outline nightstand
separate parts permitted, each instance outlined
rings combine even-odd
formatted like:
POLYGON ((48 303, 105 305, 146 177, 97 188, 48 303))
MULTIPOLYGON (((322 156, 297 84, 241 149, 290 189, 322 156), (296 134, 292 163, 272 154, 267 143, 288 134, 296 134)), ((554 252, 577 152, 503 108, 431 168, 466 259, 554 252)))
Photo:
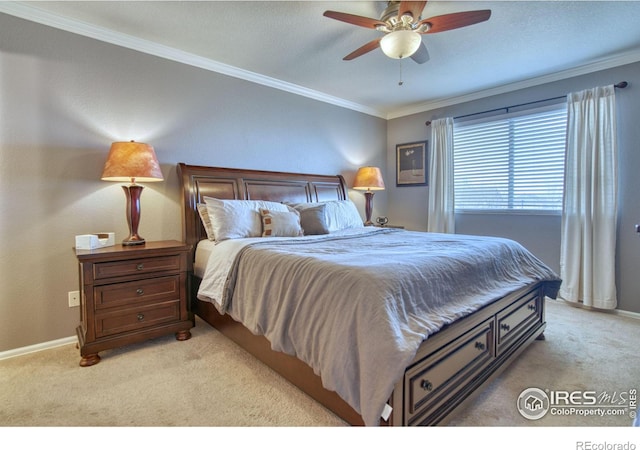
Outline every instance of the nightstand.
POLYGON ((81 358, 80 366, 90 366, 100 362, 100 351, 143 341, 175 332, 176 340, 188 340, 191 336, 190 330, 194 325, 193 316, 189 313, 187 303, 187 269, 190 246, 177 241, 159 241, 131 246, 118 245, 90 250, 75 250, 79 264, 80 294, 80 325, 76 328, 81 358))

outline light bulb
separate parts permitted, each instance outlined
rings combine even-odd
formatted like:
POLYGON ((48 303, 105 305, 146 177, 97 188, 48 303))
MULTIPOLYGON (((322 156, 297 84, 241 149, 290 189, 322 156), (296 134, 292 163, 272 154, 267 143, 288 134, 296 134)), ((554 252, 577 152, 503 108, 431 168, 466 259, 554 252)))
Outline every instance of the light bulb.
POLYGON ((416 32, 409 30, 399 30, 388 33, 381 39, 380 44, 382 50, 388 57, 396 59, 401 59, 412 56, 418 49, 421 43, 421 36, 416 32))

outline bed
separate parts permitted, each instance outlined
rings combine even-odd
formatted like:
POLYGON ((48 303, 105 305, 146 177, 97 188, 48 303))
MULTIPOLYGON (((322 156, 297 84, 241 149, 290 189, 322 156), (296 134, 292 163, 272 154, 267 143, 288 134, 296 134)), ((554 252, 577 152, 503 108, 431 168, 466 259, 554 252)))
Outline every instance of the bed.
MULTIPOLYGON (((558 276, 518 244, 504 239, 416 232, 364 226, 286 237, 241 236, 212 242, 198 210, 200 204, 221 205, 252 203, 291 208, 349 204, 344 177, 197 166, 180 163, 177 170, 182 183, 184 240, 194 248, 189 263, 189 286, 191 311, 350 424, 407 426, 446 423, 447 415, 470 399, 536 339, 542 339, 545 326, 544 297, 555 298, 560 282, 558 276), (425 306, 418 297, 441 299, 425 306), (485 254, 496 255, 487 261, 485 254)), ((269 220, 290 215, 261 208, 264 231, 269 220)), ((299 208, 295 214, 308 214, 299 208)))

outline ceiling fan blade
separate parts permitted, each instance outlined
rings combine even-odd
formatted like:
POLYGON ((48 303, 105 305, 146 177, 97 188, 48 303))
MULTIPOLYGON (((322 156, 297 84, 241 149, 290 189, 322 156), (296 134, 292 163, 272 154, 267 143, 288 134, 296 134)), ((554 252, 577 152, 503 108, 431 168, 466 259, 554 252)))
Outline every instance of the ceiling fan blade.
POLYGON ((447 14, 422 20, 420 24, 428 23, 430 26, 428 30, 421 33, 421 34, 442 32, 471 25, 488 20, 491 15, 491 10, 478 10, 476 11, 471 11, 447 14))
POLYGON ((402 0, 399 6, 398 13, 398 19, 406 14, 410 14, 416 21, 421 15, 427 2, 428 1, 406 1, 402 0))
POLYGON ((430 58, 428 51, 424 43, 425 42, 422 42, 419 47, 418 49, 411 57, 416 63, 421 64, 427 62, 430 58))
POLYGON ((375 29, 379 26, 385 26, 385 23, 379 20, 340 12, 332 11, 326 11, 322 14, 326 17, 345 22, 351 24, 367 28, 371 28, 375 29))
POLYGON ((352 60, 375 49, 379 47, 379 45, 381 38, 378 38, 364 45, 343 58, 343 60, 348 61, 352 60))

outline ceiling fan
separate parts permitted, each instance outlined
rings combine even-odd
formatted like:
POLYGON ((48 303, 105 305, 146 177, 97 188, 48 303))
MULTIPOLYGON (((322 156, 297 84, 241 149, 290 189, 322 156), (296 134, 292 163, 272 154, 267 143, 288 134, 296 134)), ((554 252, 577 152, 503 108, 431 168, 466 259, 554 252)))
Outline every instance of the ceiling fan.
POLYGON ((455 29, 471 25, 488 20, 491 15, 491 10, 479 10, 446 14, 425 19, 420 18, 427 1, 389 1, 387 7, 382 14, 380 19, 375 19, 334 11, 324 11, 324 16, 358 26, 374 29, 383 32, 384 36, 371 41, 347 55, 342 59, 349 61, 380 47, 385 54, 391 58, 400 59, 411 57, 415 62, 422 64, 429 60, 429 55, 426 47, 422 40, 421 34, 436 33, 455 29))

